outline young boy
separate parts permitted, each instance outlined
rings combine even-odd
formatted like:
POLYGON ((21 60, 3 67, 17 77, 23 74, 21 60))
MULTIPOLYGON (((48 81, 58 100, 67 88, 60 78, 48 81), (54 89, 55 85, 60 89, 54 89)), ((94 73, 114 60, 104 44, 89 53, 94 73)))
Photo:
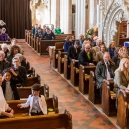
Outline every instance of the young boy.
POLYGON ((40 85, 38 84, 34 84, 32 87, 32 95, 29 95, 29 96, 26 103, 22 104, 18 104, 17 106, 21 108, 25 108, 30 106, 29 113, 29 115, 33 116, 38 115, 42 115, 47 114, 47 106, 46 101, 44 97, 44 96, 39 94, 40 92, 40 85))

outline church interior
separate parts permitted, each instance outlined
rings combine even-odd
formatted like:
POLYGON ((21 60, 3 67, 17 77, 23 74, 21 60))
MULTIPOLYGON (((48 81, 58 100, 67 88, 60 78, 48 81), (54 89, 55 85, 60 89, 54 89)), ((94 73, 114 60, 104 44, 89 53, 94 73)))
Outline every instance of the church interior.
POLYGON ((0 0, 0 129, 12 129, 16 128, 23 129, 129 129, 129 0, 0 0))

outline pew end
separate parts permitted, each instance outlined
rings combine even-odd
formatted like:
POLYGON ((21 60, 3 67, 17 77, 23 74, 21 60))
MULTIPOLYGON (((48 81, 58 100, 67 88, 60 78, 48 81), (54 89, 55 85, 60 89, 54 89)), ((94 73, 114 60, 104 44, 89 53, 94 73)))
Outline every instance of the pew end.
POLYGON ((86 66, 80 65, 79 70, 79 91, 84 94, 88 93, 89 91, 89 83, 90 71, 95 71, 96 66, 86 66))
POLYGON ((101 102, 100 94, 99 89, 96 85, 95 79, 95 75, 93 71, 90 71, 89 84, 89 92, 88 99, 94 104, 100 104, 101 102))
POLYGON ((70 70, 71 70, 70 66, 70 62, 68 60, 68 56, 66 55, 64 55, 64 76, 66 79, 70 79, 70 70))
POLYGON ((108 116, 116 116, 117 112, 116 107, 116 99, 115 98, 111 98, 111 94, 110 91, 113 91, 114 83, 113 82, 109 84, 111 85, 109 85, 105 82, 103 82, 102 85, 102 109, 104 113, 108 116))
POLYGON ((49 86, 46 84, 44 84, 44 94, 46 98, 49 97, 49 86))
POLYGON ((124 90, 120 90, 118 97, 118 101, 117 116, 117 122, 116 122, 118 126, 122 129, 128 129, 129 127, 129 106, 128 108, 129 103, 127 103, 127 95, 125 91, 124 90))

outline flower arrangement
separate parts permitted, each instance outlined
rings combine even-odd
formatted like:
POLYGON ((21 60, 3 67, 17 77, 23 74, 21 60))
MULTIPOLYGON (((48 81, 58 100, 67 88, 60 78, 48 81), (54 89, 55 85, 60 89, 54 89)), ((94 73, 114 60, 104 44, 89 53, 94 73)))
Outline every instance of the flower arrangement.
POLYGON ((87 39, 93 35, 94 33, 94 28, 89 28, 85 34, 85 39, 87 39))

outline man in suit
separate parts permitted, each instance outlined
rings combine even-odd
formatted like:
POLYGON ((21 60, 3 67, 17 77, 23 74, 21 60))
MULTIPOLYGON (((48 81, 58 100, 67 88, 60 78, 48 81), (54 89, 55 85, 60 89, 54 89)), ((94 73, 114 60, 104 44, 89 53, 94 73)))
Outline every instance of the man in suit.
MULTIPOLYGON (((14 71, 15 73, 21 76, 24 81, 23 82, 21 85, 24 86, 26 85, 27 77, 27 75, 26 77, 27 73, 25 67, 21 66, 20 65, 20 59, 18 57, 14 57, 12 60, 12 64, 15 65, 11 67, 14 71)), ((15 78, 15 77, 14 76, 14 78, 15 78)))
POLYGON ((90 44, 86 44, 85 47, 85 49, 81 51, 78 58, 79 62, 79 66, 81 64, 85 66, 91 65, 90 66, 94 65, 93 62, 93 53, 92 55, 90 44))
POLYGON ((75 41, 74 44, 74 46, 69 47, 68 51, 67 52, 69 62, 73 61, 78 60, 78 56, 81 50, 79 46, 79 41, 75 41))
POLYGON ((96 56, 96 53, 100 51, 100 47, 102 44, 102 40, 101 39, 97 39, 96 44, 96 46, 94 47, 92 47, 93 55, 94 60, 96 56))
POLYGON ((105 52, 103 56, 103 60, 98 63, 96 67, 95 74, 96 80, 96 84, 100 89, 100 97, 102 94, 102 82, 104 82, 105 81, 108 85, 109 83, 110 82, 108 81, 113 80, 114 76, 115 66, 114 62, 111 61, 110 54, 107 52, 105 52))
POLYGON ((38 30, 38 24, 35 24, 35 27, 32 28, 32 34, 35 35, 36 35, 36 34, 38 30))
POLYGON ((0 51, 0 72, 1 74, 3 70, 7 68, 11 67, 11 66, 10 62, 6 61, 4 57, 5 57, 5 53, 2 51, 0 51))

